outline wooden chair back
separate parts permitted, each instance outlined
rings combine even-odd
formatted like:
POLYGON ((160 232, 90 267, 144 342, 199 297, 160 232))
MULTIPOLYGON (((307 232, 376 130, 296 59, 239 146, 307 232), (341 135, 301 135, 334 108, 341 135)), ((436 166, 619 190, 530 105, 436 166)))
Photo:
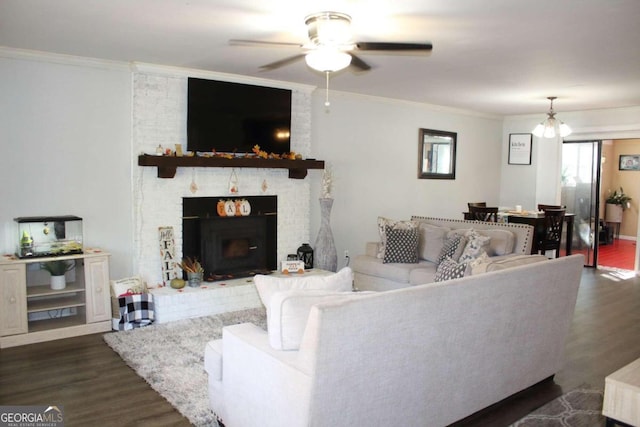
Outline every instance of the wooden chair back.
POLYGON ((563 226, 564 223, 565 209, 545 209, 544 228, 539 246, 540 251, 543 255, 548 250, 555 250, 555 257, 559 258, 563 226))
POLYGON ((566 206, 558 205, 540 204, 538 204, 537 207, 540 212, 540 210, 553 209, 566 209, 566 206))
POLYGON ((486 202, 468 202, 468 208, 470 211, 472 206, 477 207, 486 207, 486 202))
POLYGON ((497 222, 498 207, 474 206, 469 206, 470 219, 472 220, 490 222, 497 222))

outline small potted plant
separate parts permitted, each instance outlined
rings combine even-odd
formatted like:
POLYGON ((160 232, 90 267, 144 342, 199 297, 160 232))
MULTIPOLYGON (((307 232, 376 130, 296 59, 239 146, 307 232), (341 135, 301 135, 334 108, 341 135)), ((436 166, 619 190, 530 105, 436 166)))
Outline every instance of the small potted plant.
POLYGON ((54 260, 41 263, 41 268, 46 271, 50 273, 51 277, 50 287, 54 290, 63 290, 66 286, 66 281, 65 272, 72 270, 75 266, 75 262, 71 260, 72 261, 58 260, 54 260))
POLYGON ((614 190, 614 192, 609 194, 606 200, 606 212, 605 216, 607 222, 622 222, 622 214, 625 209, 630 208, 631 197, 625 194, 622 187, 620 187, 620 191, 614 190))

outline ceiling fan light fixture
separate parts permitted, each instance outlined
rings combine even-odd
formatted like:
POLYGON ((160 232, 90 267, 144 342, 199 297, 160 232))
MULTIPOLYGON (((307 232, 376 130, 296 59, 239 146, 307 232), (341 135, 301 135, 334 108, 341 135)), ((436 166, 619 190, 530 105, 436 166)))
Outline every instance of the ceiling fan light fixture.
POLYGON ((339 46, 349 44, 352 38, 350 25, 351 23, 351 17, 345 14, 336 12, 321 12, 310 15, 305 18, 305 23, 307 27, 309 38, 312 43, 317 46, 339 46))
POLYGON ((547 115, 548 117, 541 123, 536 126, 532 132, 536 137, 553 138, 558 134, 562 137, 566 137, 572 133, 571 128, 563 122, 555 118, 555 113, 553 109, 553 101, 558 97, 547 97, 550 101, 550 109, 547 115))
POLYGON ((315 70, 323 72, 335 72, 343 69, 349 66, 351 62, 351 55, 343 51, 329 48, 320 48, 306 54, 305 59, 308 66, 315 70))

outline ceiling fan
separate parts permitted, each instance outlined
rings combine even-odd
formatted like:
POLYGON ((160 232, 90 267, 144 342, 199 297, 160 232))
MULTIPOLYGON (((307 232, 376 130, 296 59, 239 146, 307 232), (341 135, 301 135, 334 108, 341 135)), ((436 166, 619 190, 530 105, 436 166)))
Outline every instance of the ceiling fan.
POLYGON ((228 42, 232 45, 240 46, 269 47, 300 47, 304 52, 261 66, 262 70, 272 70, 290 64, 303 58, 311 68, 326 73, 335 72, 351 66, 360 71, 370 70, 371 66, 361 59, 355 52, 379 52, 421 54, 430 53, 432 49, 432 43, 365 42, 353 41, 351 31, 351 17, 345 13, 326 11, 309 15, 305 19, 309 40, 305 44, 233 39, 228 42))

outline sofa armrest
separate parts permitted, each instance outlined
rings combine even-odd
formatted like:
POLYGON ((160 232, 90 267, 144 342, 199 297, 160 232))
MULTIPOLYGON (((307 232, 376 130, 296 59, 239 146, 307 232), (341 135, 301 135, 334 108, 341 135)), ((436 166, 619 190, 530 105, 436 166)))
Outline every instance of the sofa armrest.
POLYGON ((204 366, 206 371, 211 379, 218 381, 222 381, 222 339, 209 341, 206 345, 205 349, 204 366))
POLYGON ((365 249, 365 255, 370 256, 376 258, 379 250, 380 242, 366 242, 365 249))
POLYGON ((222 381, 224 393, 224 424, 234 426, 293 425, 308 425, 309 401, 311 385, 311 376, 304 372, 300 368, 298 351, 281 351, 273 349, 269 344, 268 333, 254 324, 246 323, 224 327, 222 340, 223 362, 223 370, 222 381), (267 418, 269 422, 264 424, 267 418))

